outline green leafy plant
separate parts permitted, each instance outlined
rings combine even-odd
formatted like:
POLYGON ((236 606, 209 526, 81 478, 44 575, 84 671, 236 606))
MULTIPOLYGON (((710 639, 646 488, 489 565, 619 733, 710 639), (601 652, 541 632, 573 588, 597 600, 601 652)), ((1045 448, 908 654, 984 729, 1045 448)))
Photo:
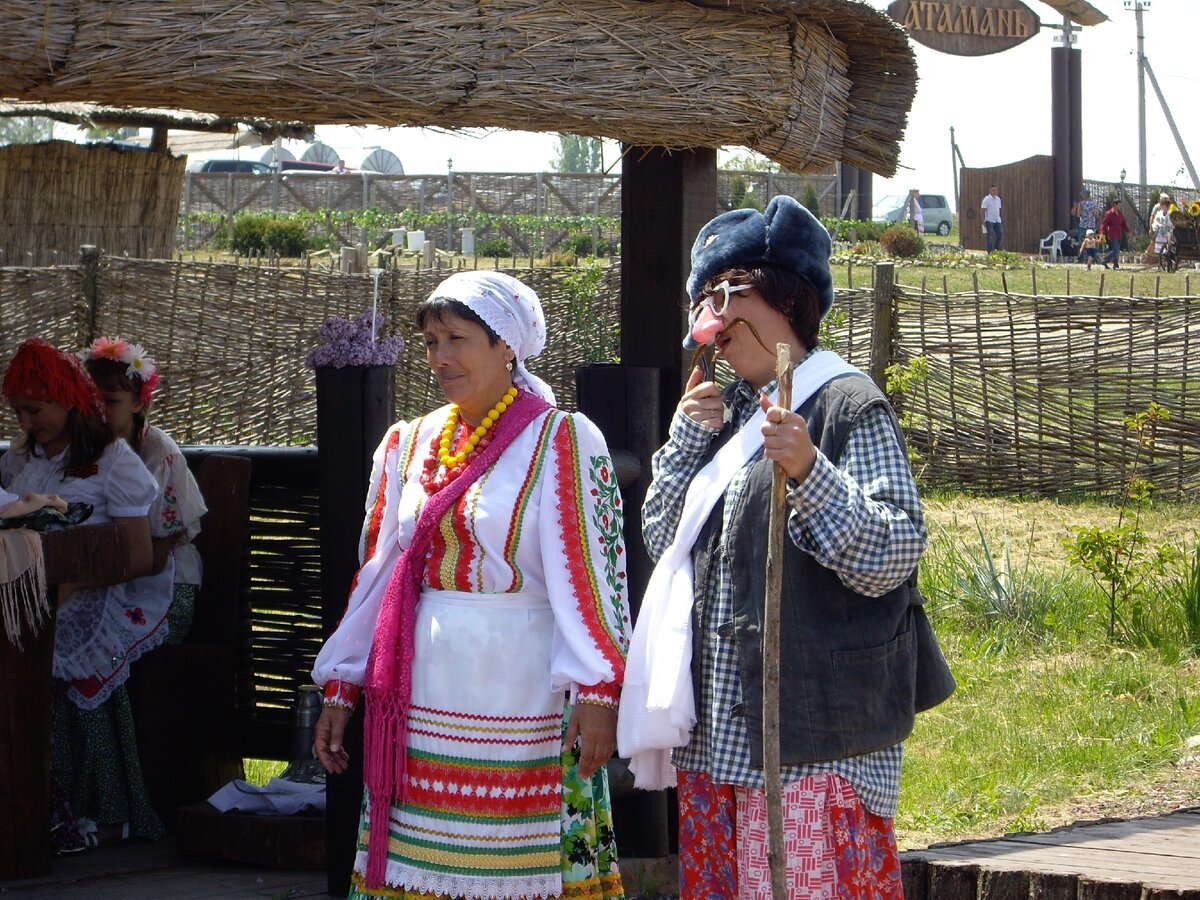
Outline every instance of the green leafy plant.
POLYGON ((825 217, 820 220, 837 242, 849 242, 878 241, 886 226, 884 224, 870 221, 845 219, 834 217, 825 217))
POLYGON ((1050 634, 1055 624, 1054 609, 1059 592, 1057 585, 1032 565, 1033 532, 1031 528, 1023 565, 1014 566, 1007 539, 999 553, 994 550, 977 518, 978 547, 955 539, 944 529, 940 529, 939 541, 944 548, 939 576, 930 587, 931 596, 942 606, 955 607, 964 615, 969 625, 986 633, 986 647, 993 652, 1008 650, 1016 642, 1025 642, 1050 634))
POLYGON ((570 317, 577 327, 589 332, 597 347, 597 359, 614 359, 618 348, 619 332, 615 334, 594 328, 596 306, 599 300, 601 286, 604 279, 604 270, 600 265, 594 263, 572 270, 563 275, 562 282, 567 298, 567 310, 570 317))
POLYGON ((512 247, 508 240, 501 238, 489 238, 476 243, 476 255, 480 257, 498 258, 513 257, 512 247))
POLYGON ((899 423, 906 436, 906 447, 908 459, 916 477, 920 478, 936 447, 936 438, 932 422, 927 415, 917 415, 904 401, 919 385, 927 383, 929 376, 928 358, 919 356, 902 363, 894 363, 885 369, 885 392, 896 410, 899 423))
POLYGON ((904 258, 909 258, 921 255, 925 250, 925 243, 922 237, 914 230, 906 224, 896 224, 886 229, 879 238, 880 243, 887 252, 893 256, 904 258))
POLYGON ((593 235, 589 233, 576 233, 569 236, 565 241, 563 247, 581 257, 598 257, 611 255, 614 243, 604 238, 599 238, 593 248, 593 235))
POLYGON ((301 257, 309 247, 309 238, 304 226, 298 222, 275 219, 270 219, 265 224, 262 235, 264 246, 269 250, 283 257, 301 257))
POLYGON ((819 219, 821 214, 819 197, 815 188, 811 183, 806 183, 802 193, 801 203, 806 208, 815 216, 819 219))
POLYGON ((1169 566, 1178 556, 1177 550, 1167 543, 1152 544, 1141 524, 1141 513, 1151 502, 1154 485, 1142 473, 1142 468, 1154 447, 1156 427, 1169 418, 1169 411, 1152 400, 1145 409, 1123 420, 1126 431, 1134 437, 1136 449, 1128 468, 1128 474, 1120 500, 1116 524, 1106 528, 1094 525, 1076 527, 1074 537, 1064 542, 1068 558, 1086 572, 1101 590, 1107 602, 1109 641, 1120 638, 1139 644, 1138 636, 1145 634, 1144 605, 1144 589, 1150 579, 1165 575, 1169 566))

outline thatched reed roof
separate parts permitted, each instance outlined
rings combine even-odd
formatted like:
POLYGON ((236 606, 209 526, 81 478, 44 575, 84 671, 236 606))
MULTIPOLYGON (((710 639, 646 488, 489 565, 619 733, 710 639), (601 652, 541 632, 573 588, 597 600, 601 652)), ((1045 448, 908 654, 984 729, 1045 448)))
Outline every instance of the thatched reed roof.
POLYGON ((126 127, 182 129, 192 131, 236 134, 244 128, 256 134, 261 142, 269 143, 277 137, 311 140, 313 136, 313 126, 298 122, 284 122, 252 117, 229 117, 183 110, 113 107, 81 102, 44 103, 21 101, 0 102, 0 117, 42 117, 69 124, 93 127, 126 127))
POLYGON ((320 123, 512 128, 606 136, 640 146, 749 146, 798 173, 842 161, 886 174, 893 173, 917 77, 914 59, 905 33, 883 13, 857 0, 377 0, 261 0, 0 0, 0 96, 24 100, 190 109, 235 118, 252 116, 320 123))

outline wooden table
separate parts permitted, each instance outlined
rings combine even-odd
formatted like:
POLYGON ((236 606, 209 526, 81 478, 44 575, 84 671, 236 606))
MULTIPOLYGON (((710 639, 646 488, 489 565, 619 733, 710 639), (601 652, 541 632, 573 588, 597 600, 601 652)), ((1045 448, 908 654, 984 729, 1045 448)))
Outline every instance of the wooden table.
MULTIPOLYGON (((37 877, 50 872, 50 723, 52 686, 51 665, 54 634, 53 616, 37 632, 27 623, 21 635, 19 651, 0 631, 0 879, 37 877)), ((130 578, 128 526, 113 524, 81 527, 41 535, 47 578, 49 584, 84 582, 118 583, 130 578)), ((0 531, 0 542, 12 539, 13 532, 0 531)))

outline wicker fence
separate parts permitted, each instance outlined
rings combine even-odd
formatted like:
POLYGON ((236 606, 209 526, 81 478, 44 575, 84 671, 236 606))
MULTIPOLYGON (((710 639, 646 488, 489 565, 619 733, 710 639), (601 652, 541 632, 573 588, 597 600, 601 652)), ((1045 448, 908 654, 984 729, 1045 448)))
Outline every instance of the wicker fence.
MULTIPOLYGON (((870 287, 840 290, 836 308, 844 318, 832 333, 837 349, 863 369, 925 358, 929 376, 898 401, 928 481, 990 492, 1113 492, 1138 448, 1122 422, 1154 400, 1171 411, 1152 452, 1150 476, 1163 495, 1181 497, 1200 489, 1200 397, 1194 361, 1200 342, 1200 297, 1133 298, 1025 295, 984 292, 945 294, 895 286, 886 278, 879 292, 870 287), (874 323, 892 322, 890 336, 874 323)), ((325 316, 358 314, 373 303, 372 277, 273 267, 98 257, 77 265, 33 269, 0 267, 0 351, 6 359, 21 339, 37 333, 64 347, 80 347, 92 334, 125 334, 144 343, 161 364, 165 383, 153 417, 183 444, 309 445, 315 433, 315 381, 303 361, 325 316)), ((615 359, 619 351, 619 266, 592 269, 513 269, 539 292, 548 310, 550 345, 533 366, 554 388, 564 406, 573 404, 573 372, 581 364, 615 359)), ((409 343, 398 364, 396 408, 406 418, 441 403, 412 329, 413 309, 447 272, 388 270, 380 280, 378 305, 387 314, 387 332, 403 334, 409 343)))

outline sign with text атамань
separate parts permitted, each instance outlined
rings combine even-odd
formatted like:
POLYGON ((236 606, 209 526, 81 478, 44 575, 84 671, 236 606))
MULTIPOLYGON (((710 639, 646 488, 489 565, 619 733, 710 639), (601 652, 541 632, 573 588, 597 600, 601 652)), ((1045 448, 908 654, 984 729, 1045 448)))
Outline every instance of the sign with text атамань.
POLYGON ((1035 12, 1019 0, 896 0, 888 8, 889 15, 903 26, 912 39, 935 50, 955 55, 976 56, 991 54, 1015 47, 1035 35, 1041 26, 1035 12))

